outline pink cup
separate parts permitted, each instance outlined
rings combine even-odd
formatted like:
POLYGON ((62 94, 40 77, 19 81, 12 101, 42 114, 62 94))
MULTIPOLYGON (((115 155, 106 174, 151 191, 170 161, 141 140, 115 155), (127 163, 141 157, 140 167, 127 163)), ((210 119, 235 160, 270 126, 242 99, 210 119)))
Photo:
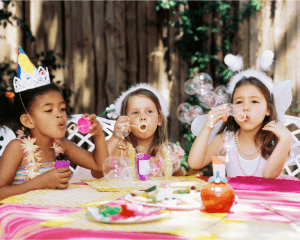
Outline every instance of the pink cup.
POLYGON ((69 161, 55 161, 55 167, 56 169, 60 168, 69 167, 70 163, 69 161))

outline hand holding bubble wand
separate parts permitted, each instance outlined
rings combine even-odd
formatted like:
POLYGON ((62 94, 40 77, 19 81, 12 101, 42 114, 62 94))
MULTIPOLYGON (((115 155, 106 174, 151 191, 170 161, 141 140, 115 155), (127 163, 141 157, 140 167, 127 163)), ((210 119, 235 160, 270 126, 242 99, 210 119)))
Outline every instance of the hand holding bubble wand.
MULTIPOLYGON (((76 130, 78 127, 78 131, 79 131, 84 134, 86 134, 90 132, 89 126, 90 128, 91 124, 91 121, 90 121, 85 117, 83 117, 79 119, 76 127, 76 124, 71 124, 67 129, 69 134, 73 134, 76 130)), ((146 132, 148 128, 147 124, 143 122, 138 125, 139 126, 134 125, 130 125, 128 126, 136 127, 142 132, 146 132)), ((126 126, 122 127, 122 139, 123 139, 129 135, 129 133, 130 132, 126 131, 126 126)), ((115 110, 113 109, 109 109, 111 110, 106 110, 101 114, 98 116, 96 117, 99 117, 105 114, 106 113, 112 112, 115 110)))

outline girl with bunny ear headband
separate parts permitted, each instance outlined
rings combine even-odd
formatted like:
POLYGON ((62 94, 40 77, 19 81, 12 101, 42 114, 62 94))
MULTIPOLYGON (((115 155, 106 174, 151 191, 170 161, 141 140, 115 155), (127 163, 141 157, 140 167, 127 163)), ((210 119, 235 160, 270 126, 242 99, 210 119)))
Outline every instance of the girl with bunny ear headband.
MULTIPOLYGON (((242 71, 243 63, 241 57, 230 54, 225 57, 225 62, 231 70, 237 72, 228 85, 228 91, 231 95, 231 100, 234 105, 246 114, 246 121, 240 121, 235 117, 230 116, 227 121, 222 124, 221 117, 227 113, 222 106, 218 106, 209 112, 206 118, 202 116, 192 122, 192 131, 194 135, 198 135, 192 147, 188 160, 189 163, 192 168, 201 168, 208 164, 211 160, 212 156, 221 154, 224 149, 224 135, 227 136, 226 143, 229 162, 226 162, 227 176, 250 175, 268 178, 274 178, 278 177, 284 166, 292 141, 292 137, 289 131, 281 122, 285 121, 284 114, 287 109, 290 105, 292 100, 292 94, 291 89, 294 83, 290 80, 284 81, 276 85, 273 84, 272 79, 260 70, 250 69, 242 71), (209 141, 218 131, 218 134, 207 147, 209 141), (227 130, 226 134, 222 134, 227 130)), ((261 70, 269 70, 273 62, 274 53, 268 49, 260 57, 259 61, 261 70)))

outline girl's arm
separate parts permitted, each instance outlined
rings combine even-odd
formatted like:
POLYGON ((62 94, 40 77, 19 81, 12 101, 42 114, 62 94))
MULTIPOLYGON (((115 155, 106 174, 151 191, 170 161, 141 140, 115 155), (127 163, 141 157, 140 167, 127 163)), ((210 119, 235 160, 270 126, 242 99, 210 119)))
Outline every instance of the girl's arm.
POLYGON ((290 149, 292 142, 292 136, 289 130, 280 122, 275 123, 275 121, 271 121, 262 128, 262 130, 270 131, 274 133, 278 138, 279 140, 276 146, 271 155, 268 159, 266 164, 263 170, 262 175, 264 178, 269 178, 273 179, 278 177, 281 173, 284 167, 287 158, 289 154, 290 149))
POLYGON ((15 185, 11 185, 15 177, 17 171, 19 167, 24 156, 23 151, 21 148, 21 142, 18 140, 13 140, 7 145, 5 150, 0 160, 0 201, 8 197, 28 192, 28 191, 46 188, 64 188, 68 187, 68 184, 61 184, 70 181, 71 171, 67 168, 63 168, 54 170, 44 173, 33 179, 29 180, 24 183, 19 184, 15 185))
POLYGON ((75 144, 66 138, 62 139, 63 146, 65 154, 67 155, 69 160, 74 163, 85 168, 97 171, 102 171, 102 166, 104 161, 108 156, 108 151, 105 139, 105 135, 103 131, 100 123, 96 119, 96 114, 90 115, 82 115, 92 122, 90 133, 93 137, 95 146, 94 152, 92 153, 84 149, 79 147, 75 144))
POLYGON ((214 126, 219 122, 222 117, 227 111, 220 106, 216 108, 208 113, 206 121, 197 137, 196 138, 191 148, 188 159, 189 166, 193 169, 200 169, 210 163, 212 156, 219 154, 222 149, 219 148, 223 142, 222 136, 221 134, 215 137, 212 141, 208 147, 208 144, 211 132, 214 126))

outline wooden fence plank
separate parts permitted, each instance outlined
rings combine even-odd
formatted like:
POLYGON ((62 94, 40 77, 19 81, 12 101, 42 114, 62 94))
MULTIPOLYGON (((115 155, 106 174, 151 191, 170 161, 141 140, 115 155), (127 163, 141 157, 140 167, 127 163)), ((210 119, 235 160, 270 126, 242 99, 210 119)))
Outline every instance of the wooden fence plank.
POLYGON ((158 77, 159 69, 157 57, 158 52, 157 51, 158 38, 157 27, 155 24, 157 23, 157 19, 155 7, 155 2, 153 1, 148 1, 146 2, 147 10, 147 41, 147 56, 148 60, 147 69, 147 78, 148 82, 152 84, 152 86, 157 88, 158 86, 158 77))
POLYGON ((118 94, 115 87, 116 85, 116 64, 114 52, 115 40, 114 34, 115 30, 114 4, 115 3, 111 1, 107 1, 105 5, 106 5, 105 16, 105 28, 106 38, 107 60, 106 65, 107 67, 106 82, 105 86, 106 94, 108 100, 108 104, 112 104, 115 99, 117 98, 118 94))
POLYGON ((72 60, 74 84, 71 89, 74 93, 71 99, 71 105, 74 109, 74 113, 83 113, 84 109, 83 109, 81 104, 83 95, 83 88, 84 86, 82 81, 85 76, 83 66, 84 68, 83 61, 83 54, 82 50, 83 44, 82 23, 83 23, 82 18, 82 2, 72 1, 72 12, 71 16, 72 26, 72 48, 73 56, 72 60))
POLYGON ((138 37, 138 82, 147 82, 147 66, 148 60, 147 53, 148 55, 147 48, 147 28, 148 24, 147 23, 146 6, 146 2, 144 1, 138 1, 137 4, 137 17, 138 37))
MULTIPOLYGON (((243 22, 239 23, 239 27, 238 36, 240 39, 240 41, 237 47, 237 54, 238 54, 243 57, 244 67, 244 69, 248 69, 250 67, 249 63, 250 59, 249 48, 249 38, 250 24, 250 20, 246 18, 243 22)), ((249 0, 248 0, 244 2, 239 2, 239 9, 240 11, 243 7, 244 9, 244 4, 248 4, 249 0)))
POLYGON ((137 32, 137 20, 136 16, 137 8, 137 2, 129 1, 127 2, 126 3, 126 28, 127 32, 126 37, 126 41, 128 45, 127 51, 128 55, 127 60, 127 75, 128 77, 127 82, 129 86, 131 86, 136 83, 137 83, 137 75, 138 67, 137 62, 138 58, 138 54, 137 47, 138 49, 137 37, 138 39, 137 32))
MULTIPOLYGON (((285 12, 286 20, 286 43, 288 47, 287 46, 286 53, 286 63, 287 69, 286 74, 286 78, 280 80, 282 81, 287 79, 295 81, 294 82, 294 86, 292 89, 294 98, 292 99, 295 99, 297 94, 297 73, 298 69, 296 64, 294 63, 297 63, 297 43, 297 30, 297 2, 295 1, 290 1, 286 2, 286 14, 285 12)), ((293 113, 290 108, 286 113, 286 114, 293 115, 293 113)))
POLYGON ((275 57, 275 64, 274 79, 274 83, 278 83, 279 82, 283 80, 281 79, 286 79, 286 58, 285 56, 287 44, 286 46, 286 37, 285 33, 286 29, 286 20, 285 16, 286 10, 286 2, 285 2, 281 0, 277 0, 276 3, 275 15, 274 24, 274 43, 275 51, 274 49, 275 57))
POLYGON ((106 108, 109 105, 106 100, 105 90, 104 85, 105 85, 106 63, 106 53, 105 30, 105 1, 93 1, 93 19, 94 17, 93 24, 94 38, 95 50, 95 60, 96 82, 96 113, 101 114, 106 108))
POLYGON ((64 57, 64 66, 65 64, 64 71, 64 82, 69 89, 74 90, 74 78, 73 63, 72 58, 73 60, 72 41, 73 43, 72 36, 72 3, 69 1, 65 1, 63 2, 64 6, 64 13, 63 11, 64 17, 64 49, 63 53, 64 57))
POLYGON ((83 71, 83 75, 81 80, 83 85, 83 93, 79 104, 82 105, 82 112, 95 113, 95 75, 94 58, 95 60, 94 53, 94 40, 92 28, 92 17, 91 19, 92 14, 91 1, 82 1, 82 31, 83 35, 82 56, 82 67, 81 71, 83 71))
MULTIPOLYGON (((115 2, 115 34, 115 38, 114 53, 116 65, 116 86, 115 84, 116 92, 119 94, 123 91, 127 89, 126 86, 126 21, 125 4, 124 0, 119 2, 115 2)), ((110 80, 109 78, 108 81, 110 80)))

